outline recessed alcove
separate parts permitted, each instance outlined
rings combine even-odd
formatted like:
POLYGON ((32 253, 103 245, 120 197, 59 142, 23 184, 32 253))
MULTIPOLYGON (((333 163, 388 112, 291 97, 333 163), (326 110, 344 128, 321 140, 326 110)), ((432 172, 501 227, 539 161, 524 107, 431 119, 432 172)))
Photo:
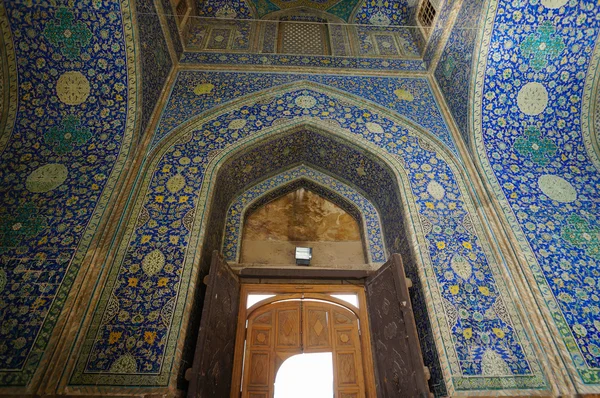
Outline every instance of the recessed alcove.
POLYGON ((334 203, 305 188, 300 188, 263 205, 246 216, 243 229, 240 262, 245 263, 272 264, 294 263, 295 246, 311 247, 313 251, 312 265, 335 266, 367 262, 362 239, 362 230, 357 219, 334 203))
MULTIPOLYGON (((429 319, 413 251, 410 246, 410 240, 403 216, 403 206, 395 172, 377 156, 342 138, 313 127, 300 126, 248 145, 236 152, 227 154, 218 164, 208 210, 206 229, 203 240, 198 282, 202 280, 209 270, 213 250, 222 251, 231 266, 238 269, 257 265, 240 262, 239 256, 228 260, 224 247, 229 232, 234 226, 228 225, 228 211, 236 199, 244 196, 252 187, 270 178, 274 179, 288 171, 303 165, 332 177, 351 188, 371 203, 381 222, 381 249, 384 257, 394 252, 401 253, 407 277, 413 281, 414 286, 410 290, 420 342, 425 364, 431 371, 431 384, 443 383, 442 376, 429 319)), ((292 183, 275 185, 255 202, 258 207, 266 203, 302 187, 312 190, 320 189, 319 194, 334 202, 357 220, 365 216, 347 201, 331 200, 337 193, 310 181, 298 180, 292 183)), ((198 309, 193 311, 193 317, 189 323, 185 348, 183 369, 191 365, 193 353, 192 349, 196 340, 204 286, 200 283, 195 301, 198 309)), ((383 258, 381 262, 365 264, 363 259, 361 267, 375 270, 387 259, 383 258)), ((358 269, 346 263, 340 266, 329 266, 338 269, 358 269)), ((278 266, 297 267, 292 262, 278 266)), ((250 206, 245 209, 251 215, 254 207, 250 206)), ((240 217, 238 222, 242 226, 244 217, 240 217)), ((246 197, 249 202, 259 198, 246 197)), ((224 154, 216 154, 220 158, 224 154)), ((366 235, 363 229, 362 236, 366 235)))

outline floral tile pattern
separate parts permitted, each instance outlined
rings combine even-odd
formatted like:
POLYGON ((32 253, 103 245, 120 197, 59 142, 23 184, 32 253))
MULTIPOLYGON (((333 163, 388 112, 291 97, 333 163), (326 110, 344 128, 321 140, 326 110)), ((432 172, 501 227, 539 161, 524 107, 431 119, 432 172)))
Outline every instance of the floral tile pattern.
POLYGON ((16 64, 12 65, 18 76, 18 97, 8 99, 13 104, 18 104, 16 122, 1 133, 6 145, 0 155, 0 349, 0 386, 24 386, 30 381, 43 355, 54 327, 121 171, 131 143, 135 119, 128 119, 136 99, 128 94, 136 89, 135 62, 130 63, 133 57, 133 30, 128 2, 102 2, 84 0, 75 2, 3 2, 0 6, 0 23, 3 43, 14 43, 16 64))
POLYGON ((276 66, 307 67, 334 68, 339 68, 355 70, 382 70, 391 71, 395 70, 410 71, 420 71, 422 72, 426 70, 424 62, 419 59, 399 59, 356 57, 346 56, 342 57, 330 56, 304 55, 262 54, 245 54, 225 53, 203 52, 185 52, 181 59, 181 63, 188 64, 229 65, 253 65, 276 66))
POLYGON ((439 85, 451 113, 466 144, 470 145, 468 120, 469 102, 469 92, 471 85, 473 55, 477 33, 480 22, 483 2, 479 0, 466 0, 463 4, 456 18, 457 18, 436 68, 434 75, 439 85))
MULTIPOLYGON (((226 261, 237 262, 239 254, 243 221, 243 215, 247 213, 247 208, 267 193, 291 182, 303 179, 308 179, 335 192, 351 202, 360 210, 359 217, 364 219, 363 231, 367 244, 367 249, 370 262, 381 263, 385 262, 387 257, 385 251, 384 242, 378 213, 373 205, 362 195, 352 188, 330 176, 306 166, 302 165, 275 176, 267 179, 248 189, 230 204, 225 225, 225 234, 222 251, 225 257, 226 261)), ((334 198, 333 203, 339 203, 334 198)), ((318 190, 319 194, 325 189, 318 190)))
MULTIPOLYGON (((544 389, 546 383, 510 297, 497 273, 497 264, 484 237, 472 203, 463 193, 466 188, 452 156, 434 139, 429 140, 409 124, 372 107, 368 102, 357 100, 325 87, 305 82, 273 89, 234 104, 190 125, 176 137, 170 137, 150 163, 143 182, 143 190, 135 205, 137 217, 129 222, 128 232, 112 270, 101 302, 90 330, 71 383, 103 383, 122 370, 121 363, 127 363, 129 376, 120 382, 157 385, 165 382, 174 357, 174 346, 185 300, 178 292, 186 290, 194 251, 206 213, 205 173, 213 173, 210 162, 243 142, 257 141, 262 137, 306 121, 326 123, 328 131, 337 131, 355 145, 365 145, 383 157, 389 157, 408 186, 402 188, 410 207, 407 214, 422 232, 417 248, 428 280, 436 288, 425 290, 440 304, 430 316, 437 324, 446 357, 441 358, 450 373, 448 381, 458 390, 507 388, 544 389)), ((330 172, 370 193, 367 197, 379 206, 386 239, 389 233, 387 218, 402 211, 400 206, 391 206, 389 191, 380 189, 383 181, 368 188, 360 181, 378 167, 341 148, 335 148, 321 134, 306 135, 303 147, 319 149, 307 151, 311 165, 325 161, 330 172)), ((184 86, 202 93, 215 92, 220 74, 196 73, 198 83, 184 86)), ((386 245, 393 251, 402 251, 411 244, 399 239, 386 245)), ((285 146, 268 150, 259 146, 257 150, 265 154, 286 153, 285 146)), ((178 95, 173 93, 166 110, 177 108, 178 95)), ((266 162, 251 162, 260 170, 271 166, 266 162)), ((181 74, 179 78, 188 83, 190 74, 181 74)), ((294 141, 290 141, 289 153, 294 153, 294 141)), ((217 204, 224 198, 217 192, 217 204)), ((254 170, 239 166, 236 170, 254 170)), ((213 233, 207 239, 217 239, 213 233)))
POLYGON ((439 109, 427 80, 422 78, 399 78, 296 74, 215 72, 186 72, 179 72, 177 81, 172 90, 170 103, 165 107, 153 141, 154 147, 162 140, 177 126, 190 118, 210 109, 215 106, 221 105, 252 92, 304 80, 321 84, 347 92, 393 110, 433 134, 453 152, 457 153, 454 141, 439 109))
POLYGON ((527 263, 541 293, 541 305, 547 306, 559 335, 577 373, 574 377, 585 385, 598 387, 600 383, 600 297, 597 290, 600 285, 599 250, 600 210, 598 206, 600 179, 597 153, 590 149, 590 129, 584 129, 591 115, 590 103, 598 91, 597 69, 599 64, 598 35, 600 31, 600 14, 597 3, 591 1, 531 0, 519 5, 508 1, 490 1, 485 13, 490 16, 485 21, 482 48, 487 49, 476 64, 476 88, 473 119, 476 150, 496 197, 500 202, 525 255, 527 263))

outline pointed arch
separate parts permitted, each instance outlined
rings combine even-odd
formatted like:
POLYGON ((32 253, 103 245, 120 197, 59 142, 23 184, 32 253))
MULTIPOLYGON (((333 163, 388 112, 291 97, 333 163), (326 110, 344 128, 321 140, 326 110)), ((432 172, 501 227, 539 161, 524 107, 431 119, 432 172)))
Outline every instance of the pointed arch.
POLYGON ((230 262, 239 262, 242 233, 242 228, 246 215, 269 200, 280 197, 293 190, 303 187, 317 193, 325 193, 324 197, 331 200, 355 218, 361 228, 362 241, 369 262, 383 264, 387 258, 379 215, 374 205, 366 198, 350 186, 325 173, 305 164, 300 164, 261 181, 247 189, 231 202, 227 214, 222 248, 226 260, 230 262))
POLYGON ((449 391, 482 389, 490 386, 505 387, 507 382, 520 392, 546 388, 546 382, 534 353, 534 347, 516 310, 516 305, 501 270, 501 256, 491 245, 483 223, 479 217, 464 169, 454 154, 430 134, 386 109, 359 101, 351 95, 307 82, 289 85, 246 97, 205 113, 181 126, 153 152, 139 177, 140 191, 133 203, 133 217, 127 221, 123 239, 115 248, 115 260, 110 271, 109 282, 97 307, 87 338, 90 342, 80 354, 74 377, 78 382, 103 380, 114 376, 102 368, 98 358, 112 358, 121 352, 105 348, 110 332, 134 333, 113 312, 132 305, 131 301, 119 301, 118 296, 136 290, 127 284, 152 283, 159 275, 144 275, 143 271, 129 265, 163 257, 149 254, 161 251, 170 265, 177 268, 173 292, 160 297, 152 305, 159 308, 164 324, 159 331, 167 348, 155 359, 137 356, 156 376, 147 371, 127 376, 127 383, 143 384, 175 377, 179 358, 174 347, 183 343, 190 319, 189 315, 196 289, 195 280, 206 272, 204 249, 221 245, 220 233, 210 228, 211 209, 223 200, 218 175, 222 166, 242 149, 267 143, 279 137, 278 145, 284 145, 290 133, 305 131, 312 136, 305 143, 317 157, 319 147, 335 148, 329 166, 339 174, 355 182, 380 209, 388 247, 392 251, 398 251, 408 258, 407 274, 415 283, 412 300, 422 312, 418 317, 419 328, 436 342, 423 340, 421 345, 426 351, 426 361, 440 357, 442 367, 432 370, 432 376, 440 380, 443 372, 449 391), (502 341, 493 339, 485 347, 498 352, 510 346, 509 368, 519 378, 486 377, 477 363, 467 364, 465 347, 472 335, 466 332, 466 320, 458 316, 471 311, 490 315, 476 323, 488 333, 502 326, 502 341), (390 176, 390 182, 369 185, 362 179, 376 169, 390 176), (112 294, 118 302, 109 307, 107 297, 112 294), (463 272, 466 266, 473 272, 463 272))

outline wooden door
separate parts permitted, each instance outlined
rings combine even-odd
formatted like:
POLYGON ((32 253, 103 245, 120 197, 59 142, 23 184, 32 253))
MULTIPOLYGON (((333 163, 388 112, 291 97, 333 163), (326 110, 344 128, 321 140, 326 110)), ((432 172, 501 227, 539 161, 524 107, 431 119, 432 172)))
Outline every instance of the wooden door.
POLYGON ((366 279, 365 287, 376 371, 377 397, 385 398, 406 397, 425 397, 432 396, 429 390, 413 313, 402 261, 400 255, 394 254, 391 259, 378 270, 376 274, 366 279))
POLYGON ((188 393, 188 398, 220 398, 227 397, 230 392, 233 369, 236 329, 240 298, 240 282, 218 251, 214 251, 207 283, 207 287, 192 370, 192 376, 188 393))
POLYGON ((285 360, 295 355, 303 353, 331 352, 333 357, 334 383, 335 398, 359 398, 365 396, 364 379, 358 319, 354 313, 340 306, 321 301, 298 299, 294 301, 276 301, 262 306, 252 312, 248 317, 248 324, 246 334, 246 347, 242 394, 242 398, 272 398, 274 394, 274 385, 277 372, 285 360))

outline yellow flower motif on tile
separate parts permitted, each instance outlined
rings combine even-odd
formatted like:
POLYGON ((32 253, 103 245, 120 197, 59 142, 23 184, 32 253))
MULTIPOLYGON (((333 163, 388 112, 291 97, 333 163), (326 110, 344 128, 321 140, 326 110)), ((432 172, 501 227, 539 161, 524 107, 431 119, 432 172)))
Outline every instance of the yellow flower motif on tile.
POLYGON ((473 335, 472 328, 468 328, 463 331, 463 335, 466 339, 470 339, 472 336, 473 335))
POLYGON ((113 344, 117 342, 120 338, 122 334, 122 332, 111 332, 109 336, 109 344, 113 344))
POLYGON ((489 296, 490 294, 489 288, 485 286, 479 286, 479 288, 478 288, 482 295, 483 294, 485 296, 489 296))
POLYGON ((496 328, 494 328, 492 329, 495 335, 499 338, 503 338, 505 337, 505 333, 502 329, 496 328))
POLYGON ((133 287, 137 286, 138 280, 137 278, 128 278, 128 286, 133 287))
POLYGON ((425 204, 427 208, 432 209, 436 208, 435 207, 435 205, 431 202, 426 202, 425 204))
POLYGON ((186 196, 181 196, 179 199, 179 203, 185 203, 188 199, 190 197, 186 196))
POLYGON ((166 286, 167 282, 168 282, 168 278, 162 277, 164 278, 159 278, 158 283, 157 281, 157 286, 162 287, 166 286))
POLYGON ((144 333, 144 341, 149 344, 152 345, 154 342, 156 338, 156 332, 151 332, 147 331, 145 332, 144 333))
POLYGON ((151 235, 143 235, 141 241, 142 244, 148 243, 151 239, 151 235))
POLYGON ((213 84, 209 83, 201 83, 196 86, 193 91, 196 95, 201 95, 210 93, 214 88, 215 87, 213 84))
POLYGON ((446 246, 445 242, 441 241, 440 241, 436 243, 437 248, 440 249, 440 250, 445 248, 446 246))
POLYGON ((414 100, 414 98, 413 94, 409 91, 405 89, 396 89, 394 92, 398 100, 404 100, 410 102, 414 100))
POLYGON ((164 196, 162 195, 158 195, 155 197, 155 201, 158 203, 163 203, 164 199, 164 196))
POLYGON ((458 294, 459 290, 459 285, 452 285, 452 287, 451 285, 449 289, 451 293, 451 294, 455 295, 458 294))
POLYGON ((172 244, 177 244, 179 240, 179 236, 170 236, 169 239, 172 244))
POLYGON ((471 250, 472 248, 472 244, 469 242, 464 242, 462 243, 463 247, 465 247, 467 249, 471 250))

